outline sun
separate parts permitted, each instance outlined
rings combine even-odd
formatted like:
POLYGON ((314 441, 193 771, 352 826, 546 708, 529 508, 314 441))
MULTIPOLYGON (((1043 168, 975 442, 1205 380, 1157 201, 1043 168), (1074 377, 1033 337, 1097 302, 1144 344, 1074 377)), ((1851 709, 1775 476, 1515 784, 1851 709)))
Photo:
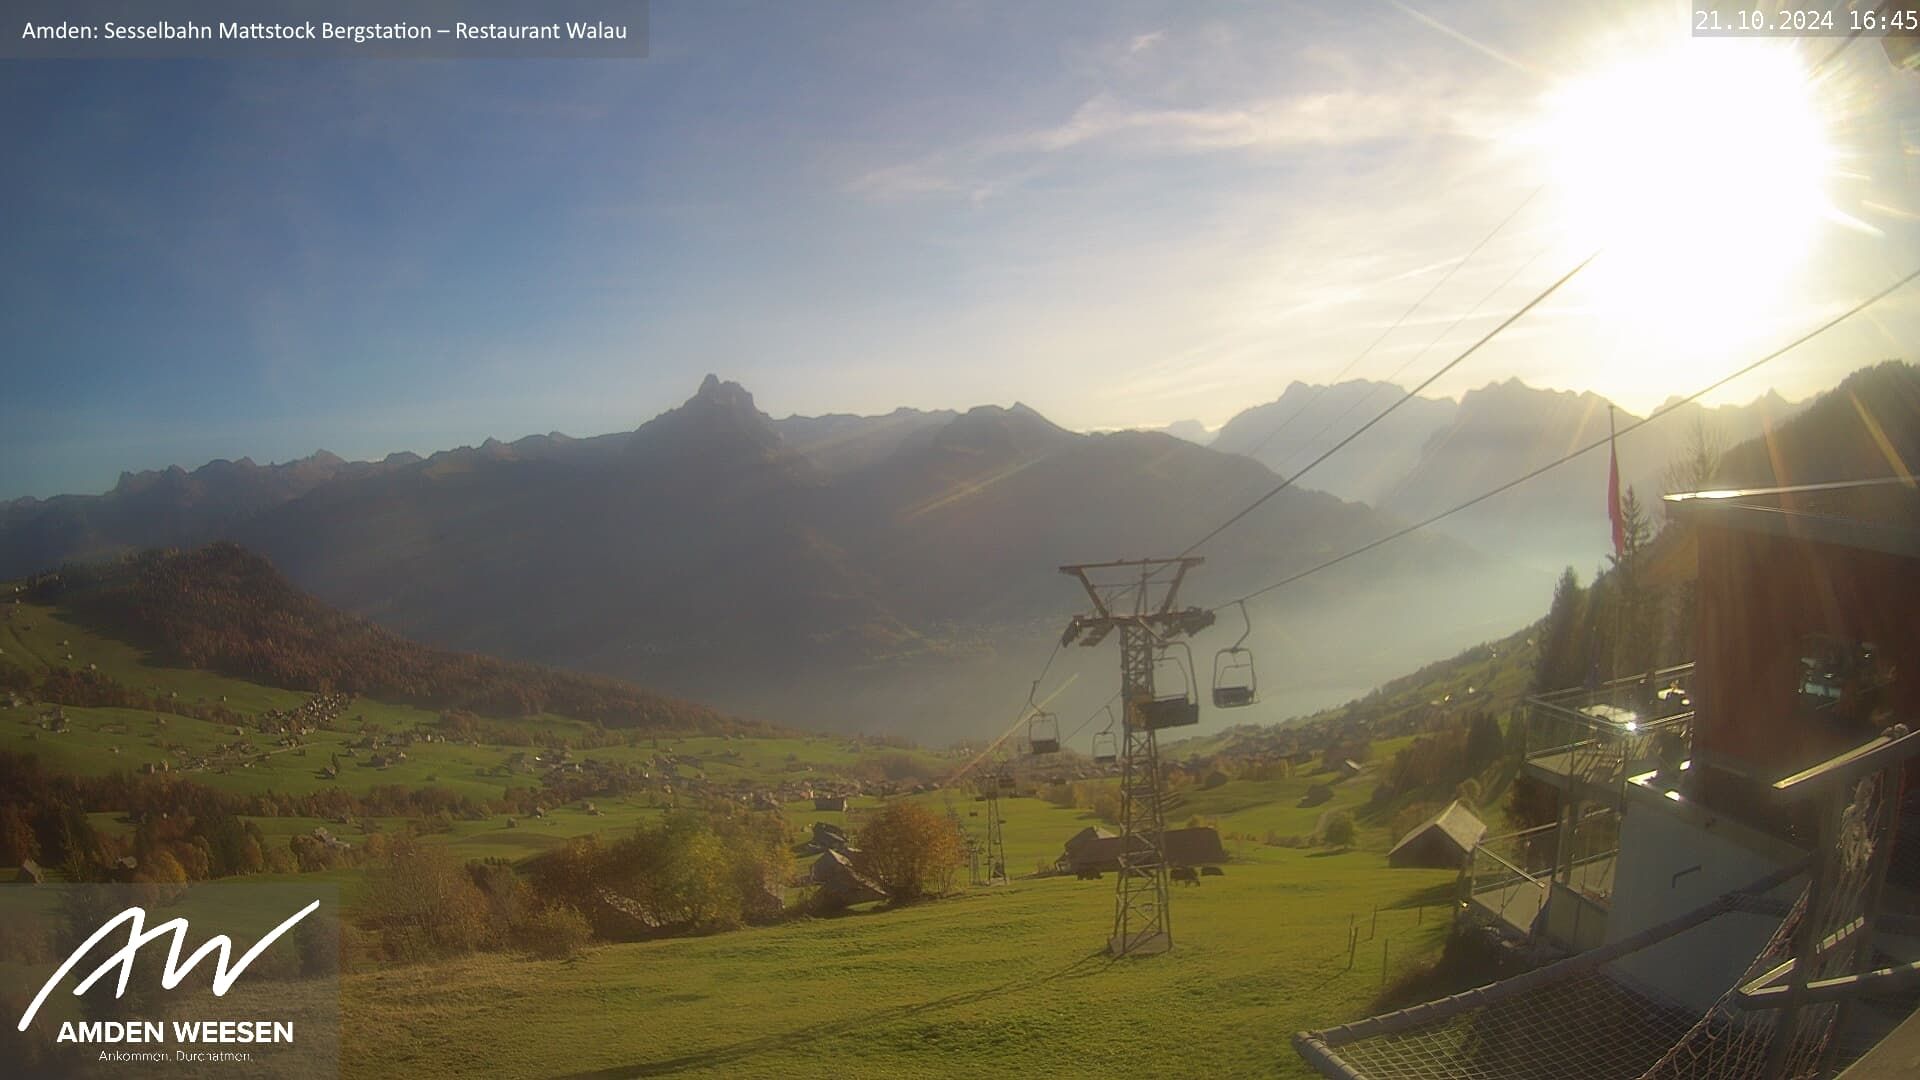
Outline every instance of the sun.
POLYGON ((1551 177, 1557 226, 1578 249, 1604 251, 1580 290, 1598 314, 1659 335, 1664 345, 1727 339, 1730 321, 1776 312, 1808 259, 1823 219, 1835 217, 1827 191, 1837 168, 1816 86, 1789 42, 1687 38, 1679 43, 1625 57, 1567 81, 1545 95, 1537 139, 1551 177))

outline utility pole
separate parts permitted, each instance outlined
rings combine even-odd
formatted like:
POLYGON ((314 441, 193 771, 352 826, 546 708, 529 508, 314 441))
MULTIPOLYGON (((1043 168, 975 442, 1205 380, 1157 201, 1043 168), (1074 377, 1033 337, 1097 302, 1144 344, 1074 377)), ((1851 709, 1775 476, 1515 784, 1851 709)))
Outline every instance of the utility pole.
POLYGON ((1063 634, 1062 644, 1098 645, 1115 630, 1119 630, 1121 690, 1121 830, 1114 919, 1107 950, 1115 957, 1154 955, 1172 948, 1168 868, 1164 844, 1164 795, 1157 746, 1157 730, 1198 723, 1197 678, 1189 658, 1186 687, 1161 697, 1156 694, 1155 666, 1161 652, 1174 638, 1195 633, 1213 623, 1213 613, 1196 608, 1177 609, 1178 592, 1187 571, 1205 561, 1197 556, 1158 560, 1132 560, 1063 566, 1059 571, 1079 579, 1092 603, 1093 613, 1075 616, 1063 634))

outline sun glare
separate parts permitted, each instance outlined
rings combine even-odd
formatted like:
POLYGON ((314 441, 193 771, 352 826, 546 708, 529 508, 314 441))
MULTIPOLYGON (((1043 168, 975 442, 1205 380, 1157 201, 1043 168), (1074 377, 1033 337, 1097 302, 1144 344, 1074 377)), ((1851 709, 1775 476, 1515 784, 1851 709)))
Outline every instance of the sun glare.
POLYGON ((1601 313, 1628 326, 1658 331, 1667 346, 1693 339, 1727 341, 1730 319, 1775 311, 1810 253, 1820 221, 1832 214, 1827 191, 1834 160, 1812 82, 1797 54, 1772 42, 1689 40, 1677 46, 1636 55, 1569 81, 1548 96, 1540 138, 1557 192, 1559 223, 1575 246, 1606 250, 1580 291, 1601 313))

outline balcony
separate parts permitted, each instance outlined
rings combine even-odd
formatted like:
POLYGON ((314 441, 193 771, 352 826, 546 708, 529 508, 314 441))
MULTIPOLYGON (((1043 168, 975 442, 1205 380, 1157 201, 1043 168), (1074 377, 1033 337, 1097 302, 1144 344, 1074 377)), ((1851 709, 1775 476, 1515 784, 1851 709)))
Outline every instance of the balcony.
POLYGON ((1589 811, 1569 829, 1558 822, 1483 840, 1475 848, 1462 876, 1461 895, 1465 916, 1511 942, 1549 945, 1563 952, 1577 952, 1596 946, 1603 938, 1618 851, 1618 814, 1605 808, 1589 811))
POLYGON ((1573 688, 1527 699, 1527 776, 1556 788, 1567 803, 1619 809, 1622 783, 1631 776, 1662 769, 1680 769, 1690 754, 1693 715, 1690 696, 1691 664, 1655 671, 1652 676, 1617 680, 1594 688, 1573 688))

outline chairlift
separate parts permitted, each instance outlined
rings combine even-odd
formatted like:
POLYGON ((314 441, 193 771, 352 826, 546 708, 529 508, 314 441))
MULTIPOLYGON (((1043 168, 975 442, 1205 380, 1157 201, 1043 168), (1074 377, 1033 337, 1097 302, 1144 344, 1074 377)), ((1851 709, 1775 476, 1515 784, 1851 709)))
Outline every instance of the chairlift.
POLYGON ((1029 753, 1033 755, 1057 754, 1060 750, 1058 719, 1052 712, 1039 711, 1030 720, 1028 728, 1029 753))
POLYGON ((1117 739, 1112 729, 1114 719, 1111 706, 1103 706, 1109 717, 1107 726, 1093 736, 1092 749, 1092 760, 1097 764, 1110 764, 1118 759, 1118 748, 1117 739))
POLYGON ((1243 645, 1251 631, 1250 617, 1243 602, 1239 603, 1246 629, 1234 644, 1215 655, 1212 700, 1215 708, 1236 708, 1249 706, 1257 701, 1257 678, 1252 651, 1243 645))
POLYGON ((1058 719, 1056 715, 1041 708, 1035 699, 1040 686, 1037 679, 1030 689, 1028 706, 1032 713, 1028 726, 1027 739, 1027 753, 1035 756, 1059 753, 1060 745, 1058 719))
POLYGON ((1154 661, 1155 698, 1137 705, 1144 727, 1151 730, 1194 725, 1199 722, 1199 708, 1193 675, 1193 659, 1190 647, 1185 642, 1174 642, 1162 646, 1154 661))

